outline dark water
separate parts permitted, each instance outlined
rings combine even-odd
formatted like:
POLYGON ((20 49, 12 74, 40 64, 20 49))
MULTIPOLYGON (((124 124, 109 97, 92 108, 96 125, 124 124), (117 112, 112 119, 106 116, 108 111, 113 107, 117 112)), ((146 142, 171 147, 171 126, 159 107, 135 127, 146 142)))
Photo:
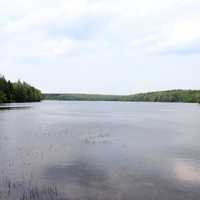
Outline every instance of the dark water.
POLYGON ((23 197, 24 192, 33 190, 48 196, 43 199, 96 200, 172 200, 185 200, 200 199, 200 106, 196 104, 139 103, 101 102, 47 102, 28 104, 31 108, 25 108, 18 109, 0 110, 0 199, 15 199, 19 197, 24 200, 40 198, 36 195, 23 197))

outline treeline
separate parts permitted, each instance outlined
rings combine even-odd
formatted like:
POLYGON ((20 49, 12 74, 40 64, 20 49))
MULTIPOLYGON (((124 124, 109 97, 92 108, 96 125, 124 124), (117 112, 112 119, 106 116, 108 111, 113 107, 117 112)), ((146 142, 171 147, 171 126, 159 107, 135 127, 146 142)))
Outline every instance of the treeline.
POLYGON ((120 97, 122 97, 123 96, 113 95, 107 95, 91 94, 44 94, 44 98, 48 100, 60 100, 77 101, 119 101, 120 97))
POLYGON ((134 101, 155 102, 180 102, 191 103, 195 103, 200 102, 200 90, 171 90, 167 91, 163 91, 146 93, 142 93, 133 95, 128 95, 130 96, 123 97, 123 100, 134 101))
POLYGON ((0 103, 20 102, 33 102, 40 101, 42 98, 42 96, 41 91, 24 82, 23 83, 19 81, 15 83, 10 82, 12 81, 8 81, 4 78, 5 77, 0 75, 0 103))
POLYGON ((152 92, 146 93, 138 93, 140 94, 122 96, 118 95, 100 95, 94 94, 96 95, 90 94, 44 94, 45 99, 52 100, 67 100, 88 101, 119 101, 140 102, 175 102, 196 103, 200 103, 200 90, 171 90, 167 91, 152 92))

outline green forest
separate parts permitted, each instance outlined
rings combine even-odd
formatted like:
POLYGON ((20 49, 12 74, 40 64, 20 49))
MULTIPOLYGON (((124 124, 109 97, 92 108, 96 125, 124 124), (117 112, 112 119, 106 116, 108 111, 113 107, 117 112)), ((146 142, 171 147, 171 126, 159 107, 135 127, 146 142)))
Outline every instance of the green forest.
POLYGON ((142 93, 130 95, 112 95, 90 94, 42 94, 41 91, 30 85, 25 82, 18 81, 13 83, 10 81, 5 79, 5 77, 0 75, 0 103, 21 102, 34 102, 42 100, 43 98, 47 100, 57 100, 80 101, 112 101, 145 102, 175 102, 196 103, 200 103, 200 90, 178 90, 160 91, 156 92, 142 93))
POLYGON ((5 79, 5 77, 0 75, 0 103, 4 103, 19 102, 34 102, 39 101, 42 99, 42 95, 40 91, 40 90, 37 89, 30 85, 25 82, 22 82, 20 81, 12 83, 11 81, 5 79))
POLYGON ((131 95, 122 96, 118 95, 107 95, 87 94, 44 94, 44 98, 50 100, 67 100, 88 101, 115 101, 144 102, 175 102, 196 103, 200 103, 200 90, 171 90, 167 91, 162 91, 156 92, 142 93, 131 95))
POLYGON ((66 100, 71 101, 69 100, 74 101, 118 101, 124 96, 112 95, 108 95, 92 94, 71 94, 67 93, 69 94, 44 94, 44 98, 48 100, 66 100))
POLYGON ((168 91, 161 91, 155 92, 143 93, 132 95, 130 95, 122 98, 125 100, 131 101, 135 101, 154 102, 176 102, 195 103, 199 103, 200 101, 200 90, 170 90, 168 91))

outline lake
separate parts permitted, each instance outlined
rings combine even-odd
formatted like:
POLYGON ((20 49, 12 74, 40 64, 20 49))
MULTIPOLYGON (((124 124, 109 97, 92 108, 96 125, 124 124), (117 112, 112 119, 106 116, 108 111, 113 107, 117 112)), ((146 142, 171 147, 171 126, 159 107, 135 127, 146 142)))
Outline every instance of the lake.
POLYGON ((39 199, 80 200, 165 200, 196 200, 200 198, 200 105, 196 104, 168 103, 144 103, 110 102, 44 101, 40 103, 20 104, 11 104, 15 109, 0 109, 0 199, 23 200, 39 199))

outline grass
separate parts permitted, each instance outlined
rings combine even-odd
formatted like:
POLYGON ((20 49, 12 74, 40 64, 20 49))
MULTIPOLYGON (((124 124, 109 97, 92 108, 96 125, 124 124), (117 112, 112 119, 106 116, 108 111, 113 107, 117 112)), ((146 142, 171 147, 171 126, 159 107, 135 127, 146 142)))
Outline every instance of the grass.
POLYGON ((7 178, 2 178, 0 182, 0 200, 67 200, 67 199, 63 197, 65 196, 60 194, 56 186, 42 186, 44 187, 33 186, 28 182, 23 181, 19 182, 13 182, 7 178))

